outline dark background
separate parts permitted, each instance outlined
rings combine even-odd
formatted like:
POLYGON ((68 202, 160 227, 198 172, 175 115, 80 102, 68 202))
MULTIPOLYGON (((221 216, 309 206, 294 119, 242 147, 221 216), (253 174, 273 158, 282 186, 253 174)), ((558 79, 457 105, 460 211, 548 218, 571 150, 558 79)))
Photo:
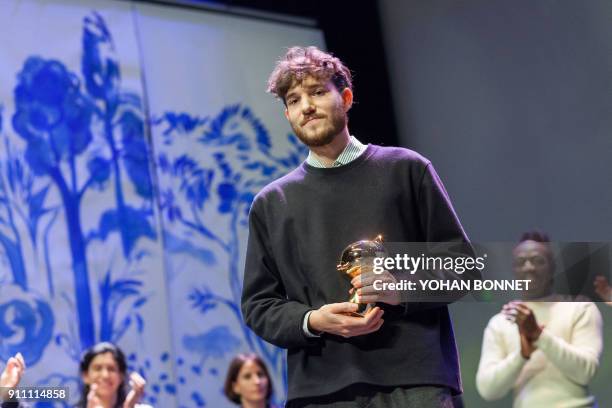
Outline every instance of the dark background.
MULTIPOLYGON (((349 130, 364 143, 373 143, 381 145, 400 145, 399 141, 390 86, 379 15, 378 1, 332 1, 260 0, 254 1, 244 0, 210 1, 193 0, 182 2, 187 7, 191 4, 215 7, 220 6, 221 13, 227 6, 227 11, 240 14, 241 8, 308 18, 316 21, 316 27, 323 31, 327 48, 347 65, 354 75, 353 82, 355 97, 355 102, 349 114, 349 130)), ((173 1, 155 0, 140 0, 145 2, 174 3, 173 1)), ((275 63, 270 61, 270 71, 275 63)), ((285 51, 279 50, 279 58, 285 51)), ((306 46, 309 44, 294 44, 306 46)))

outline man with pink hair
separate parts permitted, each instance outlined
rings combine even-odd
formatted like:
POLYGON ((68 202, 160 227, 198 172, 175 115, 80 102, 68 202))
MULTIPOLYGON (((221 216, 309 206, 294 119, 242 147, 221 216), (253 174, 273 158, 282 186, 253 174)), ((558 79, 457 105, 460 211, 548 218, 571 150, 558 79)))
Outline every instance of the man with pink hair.
MULTIPOLYGON (((402 407, 436 408, 453 406, 453 396, 461 393, 458 357, 449 313, 445 304, 403 301, 397 291, 375 290, 372 275, 357 277, 349 284, 336 270, 336 263, 343 249, 350 243, 382 234, 388 242, 468 242, 445 189, 430 161, 413 151, 404 148, 363 145, 348 129, 348 113, 353 103, 352 77, 348 68, 337 58, 314 47, 292 47, 278 62, 268 81, 268 90, 283 102, 285 115, 296 135, 310 150, 306 161, 292 172, 263 188, 252 204, 242 300, 242 310, 246 324, 267 341, 288 350, 288 407, 402 407), (358 304, 341 301, 356 290, 361 303, 377 303, 365 317, 355 317, 358 304)), ((388 271, 375 278, 390 283, 397 281, 388 271)))

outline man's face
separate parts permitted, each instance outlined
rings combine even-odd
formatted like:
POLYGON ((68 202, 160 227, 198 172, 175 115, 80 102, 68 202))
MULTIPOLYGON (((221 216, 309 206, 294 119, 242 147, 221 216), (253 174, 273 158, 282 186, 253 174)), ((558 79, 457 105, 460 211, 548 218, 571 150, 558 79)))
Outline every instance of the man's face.
POLYGON ((520 243, 513 251, 514 261, 514 272, 517 278, 522 280, 526 279, 531 280, 529 287, 529 291, 525 293, 525 298, 529 298, 533 299, 549 295, 552 288, 553 271, 552 256, 550 249, 547 244, 530 240, 527 240, 520 243))
POLYGON ((286 110, 285 115, 298 138, 309 147, 317 147, 329 144, 346 127, 347 121, 347 112, 352 102, 352 92, 347 88, 340 93, 330 80, 321 80, 311 76, 307 76, 300 82, 295 81, 285 97, 286 110))

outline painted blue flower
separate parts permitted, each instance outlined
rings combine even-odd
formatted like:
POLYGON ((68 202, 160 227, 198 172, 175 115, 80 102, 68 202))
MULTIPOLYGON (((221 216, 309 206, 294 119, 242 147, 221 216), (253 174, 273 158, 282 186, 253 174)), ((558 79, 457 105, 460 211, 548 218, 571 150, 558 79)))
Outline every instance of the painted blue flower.
POLYGON ((29 292, 25 292, 20 288, 12 285, 3 288, 0 304, 0 359, 6 360, 18 352, 22 353, 27 365, 33 365, 40 360, 44 350, 52 338, 55 319, 50 305, 44 300, 29 292))
POLYGON ((13 117, 13 127, 18 134, 27 141, 26 159, 36 174, 45 174, 64 160, 82 153, 88 146, 92 138, 90 127, 94 106, 88 98, 81 93, 79 79, 60 62, 55 60, 45 60, 39 57, 29 57, 18 75, 19 82, 14 92, 16 112, 13 117))

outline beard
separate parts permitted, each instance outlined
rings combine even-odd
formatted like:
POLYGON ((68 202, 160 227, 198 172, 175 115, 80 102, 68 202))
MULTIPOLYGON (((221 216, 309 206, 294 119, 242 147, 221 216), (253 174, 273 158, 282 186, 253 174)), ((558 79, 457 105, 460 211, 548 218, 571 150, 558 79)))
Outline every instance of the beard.
POLYGON ((320 119, 316 119, 318 123, 313 124, 303 127, 298 124, 291 123, 291 127, 300 141, 308 147, 317 147, 324 146, 332 142, 337 135, 347 126, 347 115, 341 106, 333 110, 330 115, 327 116, 320 119))

